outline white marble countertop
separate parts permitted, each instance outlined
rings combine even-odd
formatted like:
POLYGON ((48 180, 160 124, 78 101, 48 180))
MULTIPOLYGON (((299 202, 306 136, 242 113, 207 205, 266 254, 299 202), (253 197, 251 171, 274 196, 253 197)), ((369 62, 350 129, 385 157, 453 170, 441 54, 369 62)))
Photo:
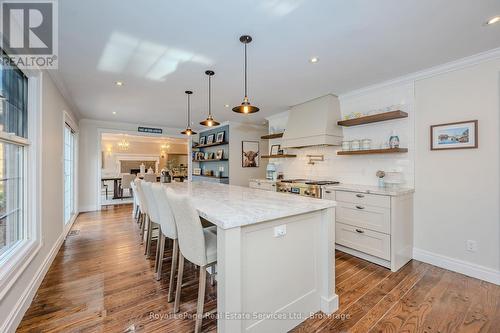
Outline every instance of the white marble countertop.
POLYGON ((402 187, 381 187, 368 185, 348 184, 344 184, 342 183, 337 185, 329 185, 325 186, 325 189, 332 190, 337 190, 355 192, 359 192, 369 194, 374 194, 392 196, 399 196, 415 192, 414 189, 410 188, 402 187))
POLYGON ((316 211, 337 206, 335 201, 324 200, 292 195, 285 193, 266 191, 238 186, 215 183, 203 182, 180 182, 178 183, 166 183, 163 185, 175 190, 179 194, 189 195, 192 199, 195 207, 201 216, 221 228, 226 229, 254 224, 295 215, 316 211))

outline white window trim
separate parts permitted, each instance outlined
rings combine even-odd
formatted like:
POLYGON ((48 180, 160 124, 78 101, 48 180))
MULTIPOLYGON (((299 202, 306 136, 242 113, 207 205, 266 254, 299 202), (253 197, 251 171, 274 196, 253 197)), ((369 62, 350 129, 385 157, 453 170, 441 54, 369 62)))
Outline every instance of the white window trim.
POLYGON ((41 116, 42 108, 42 73, 39 71, 24 72, 28 77, 28 140, 9 135, 1 135, 4 140, 28 146, 27 147, 24 192, 26 205, 26 216, 27 220, 25 233, 27 240, 21 241, 6 252, 0 264, 0 301, 4 297, 38 253, 43 245, 43 240, 41 237, 41 213, 42 208, 41 201, 41 182, 42 172, 41 168, 42 144, 41 132, 42 120, 41 116))
MULTIPOLYGON (((74 152, 73 160, 74 158, 73 182, 73 186, 74 210, 73 214, 70 218, 70 222, 66 223, 64 213, 64 204, 63 206, 62 217, 64 233, 65 237, 66 237, 77 217, 79 213, 78 204, 78 165, 79 129, 78 124, 69 113, 65 110, 63 110, 63 134, 66 124, 74 131, 74 152)), ((64 187, 65 183, 64 170, 64 156, 65 142, 63 138, 62 142, 63 160, 62 158, 63 166, 63 179, 62 183, 63 185, 62 192, 63 194, 65 189, 64 187)))

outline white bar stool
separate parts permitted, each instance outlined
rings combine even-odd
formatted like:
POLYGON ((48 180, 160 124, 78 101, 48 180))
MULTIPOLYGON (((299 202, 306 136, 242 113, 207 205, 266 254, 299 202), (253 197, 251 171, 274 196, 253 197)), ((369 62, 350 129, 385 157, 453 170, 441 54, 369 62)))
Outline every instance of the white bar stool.
POLYGON ((166 188, 167 197, 176 222, 180 252, 179 257, 179 265, 174 307, 174 313, 179 312, 184 264, 184 258, 196 265, 200 266, 197 311, 195 325, 195 333, 200 332, 202 323, 206 284, 207 267, 214 266, 217 260, 217 235, 212 231, 203 228, 197 211, 193 206, 189 197, 184 195, 178 195, 172 189, 166 188))

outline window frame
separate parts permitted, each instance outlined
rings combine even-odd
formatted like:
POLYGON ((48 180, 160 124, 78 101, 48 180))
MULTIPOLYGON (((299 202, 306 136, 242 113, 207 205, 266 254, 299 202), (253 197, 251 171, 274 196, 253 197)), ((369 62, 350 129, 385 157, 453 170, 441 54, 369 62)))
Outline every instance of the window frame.
POLYGON ((24 146, 24 159, 23 174, 24 178, 23 187, 23 201, 25 212, 24 231, 24 239, 23 239, 3 253, 0 261, 0 302, 24 271, 36 256, 39 252, 43 245, 43 240, 41 237, 41 179, 42 175, 40 159, 42 155, 41 136, 41 130, 42 126, 41 117, 42 79, 42 72, 38 70, 26 70, 22 73, 28 78, 27 129, 27 139, 11 134, 4 132, 0 132, 0 137, 3 141, 24 146))
MULTIPOLYGON (((63 119, 63 137, 65 134, 64 132, 66 127, 68 127, 72 130, 73 134, 73 175, 72 179, 73 185, 73 210, 71 215, 69 221, 66 221, 65 213, 65 209, 66 199, 64 194, 63 196, 63 213, 62 211, 63 218, 64 234, 66 235, 71 228, 78 215, 78 181, 77 177, 78 165, 78 140, 79 136, 78 131, 78 126, 77 124, 67 111, 62 111, 64 112, 63 119)), ((63 184, 62 193, 65 194, 65 140, 64 137, 62 141, 63 157, 63 184)))

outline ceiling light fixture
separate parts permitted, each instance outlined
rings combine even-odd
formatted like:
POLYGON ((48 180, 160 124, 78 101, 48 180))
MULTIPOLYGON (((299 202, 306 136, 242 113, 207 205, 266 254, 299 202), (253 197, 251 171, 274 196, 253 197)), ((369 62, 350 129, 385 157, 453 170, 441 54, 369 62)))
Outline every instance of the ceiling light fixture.
POLYGON ((214 120, 214 119, 211 112, 211 77, 215 74, 214 71, 208 70, 204 72, 208 77, 208 117, 204 121, 200 122, 201 125, 209 127, 216 126, 220 125, 220 123, 214 120))
POLYGON ((310 63, 314 63, 313 64, 318 62, 319 60, 319 58, 317 57, 313 57, 309 59, 310 63))
POLYGON ((232 109, 234 112, 246 114, 258 112, 259 108, 250 104, 247 93, 247 44, 248 44, 252 41, 252 37, 247 35, 242 35, 239 40, 244 44, 245 59, 244 68, 244 78, 245 94, 244 99, 241 105, 237 106, 232 109))
POLYGON ((113 111, 112 114, 115 115, 116 115, 116 111, 113 111))
POLYGON ((118 86, 122 86, 125 84, 121 81, 115 81, 115 85, 118 86))
POLYGON ((496 16, 489 19, 486 23, 488 25, 492 25, 496 23, 500 22, 500 15, 498 16, 496 16))
POLYGON ((194 93, 191 91, 185 91, 185 92, 187 96, 187 126, 185 130, 180 133, 189 136, 196 134, 198 134, 190 128, 191 121, 190 120, 190 95, 194 93))
POLYGON ((227 108, 231 105, 228 104, 223 105, 227 108))

